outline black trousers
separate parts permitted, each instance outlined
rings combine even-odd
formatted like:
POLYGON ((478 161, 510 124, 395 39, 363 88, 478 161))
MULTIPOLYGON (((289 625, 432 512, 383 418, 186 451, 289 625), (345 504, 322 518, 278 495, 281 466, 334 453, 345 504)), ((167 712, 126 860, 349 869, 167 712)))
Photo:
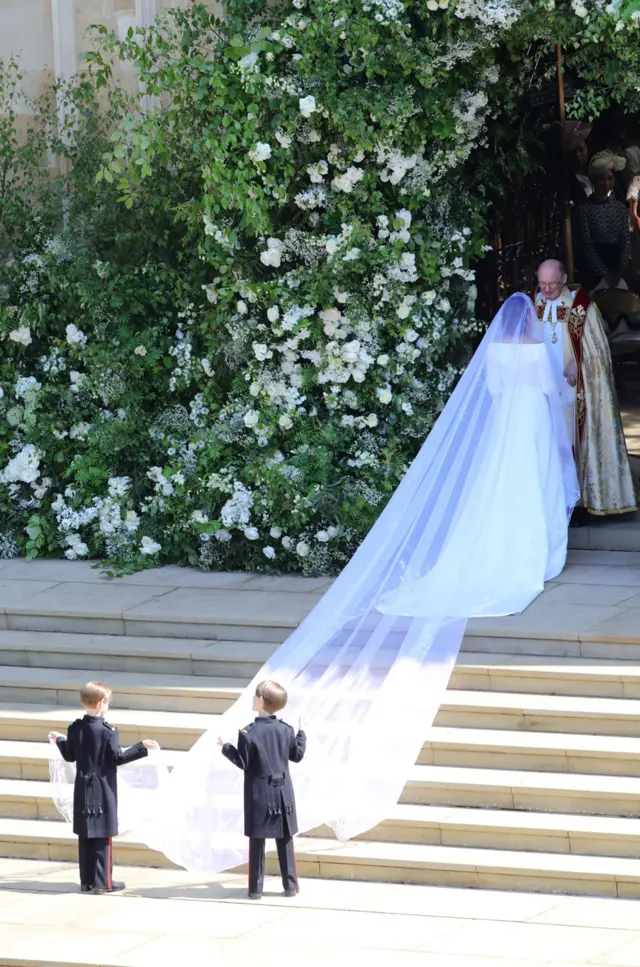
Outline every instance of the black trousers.
MULTIPOLYGON (((285 890, 298 890, 298 883, 293 840, 291 836, 275 839, 283 886, 285 890)), ((265 869, 265 839, 250 837, 249 842, 249 892, 259 894, 263 893, 263 885, 265 869)))
POLYGON ((95 889, 111 889, 113 864, 112 859, 112 838, 89 838, 78 836, 80 879, 81 884, 95 889))

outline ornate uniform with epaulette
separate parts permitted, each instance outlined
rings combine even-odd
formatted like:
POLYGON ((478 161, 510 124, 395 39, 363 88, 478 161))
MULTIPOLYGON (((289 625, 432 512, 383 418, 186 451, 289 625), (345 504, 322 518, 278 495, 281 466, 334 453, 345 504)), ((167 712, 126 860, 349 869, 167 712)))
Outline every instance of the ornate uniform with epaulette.
POLYGON ((118 731, 99 716, 86 715, 70 724, 67 739, 57 738, 57 745, 64 759, 76 764, 74 799, 73 831, 79 838, 80 879, 83 889, 112 889, 112 837, 118 834, 117 789, 117 767, 144 757, 149 753, 141 742, 125 750, 120 748, 118 731))
POLYGON ((259 717, 239 733, 237 748, 228 742, 222 748, 223 755, 244 772, 244 801, 245 835, 250 838, 249 861, 249 893, 261 895, 264 870, 265 838, 274 838, 276 842, 285 892, 295 892, 298 888, 292 839, 298 830, 293 786, 289 772, 289 762, 301 762, 306 748, 306 736, 302 730, 296 734, 291 726, 272 715, 259 717))

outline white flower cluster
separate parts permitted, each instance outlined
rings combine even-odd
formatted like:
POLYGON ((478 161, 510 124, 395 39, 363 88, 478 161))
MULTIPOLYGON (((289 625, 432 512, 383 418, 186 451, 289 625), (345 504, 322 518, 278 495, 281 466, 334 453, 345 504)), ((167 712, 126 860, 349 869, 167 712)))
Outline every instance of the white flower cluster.
POLYGON ((34 444, 26 444, 8 463, 6 467, 0 473, 0 483, 31 483, 36 481, 40 474, 40 463, 42 456, 36 448, 34 444))
POLYGON ((69 345, 76 346, 83 349, 86 345, 87 339, 86 335, 73 324, 66 325, 66 340, 69 345))
POLYGON ((29 346, 32 342, 32 338, 31 331, 29 326, 20 326, 18 329, 10 331, 8 338, 12 341, 25 346, 29 346))
POLYGON ((267 238, 267 249, 260 253, 260 261, 266 266, 279 267, 281 264, 284 248, 283 244, 278 238, 267 238))

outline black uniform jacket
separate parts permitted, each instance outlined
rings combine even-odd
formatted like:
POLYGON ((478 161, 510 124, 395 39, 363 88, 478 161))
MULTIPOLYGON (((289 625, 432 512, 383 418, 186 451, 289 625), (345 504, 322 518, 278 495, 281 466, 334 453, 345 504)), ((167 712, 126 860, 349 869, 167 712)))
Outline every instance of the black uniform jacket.
POLYGON ((65 761, 76 763, 76 776, 74 792, 74 834, 88 838, 107 838, 118 835, 117 803, 117 766, 134 761, 148 755, 148 751, 141 742, 124 751, 120 748, 118 731, 101 717, 86 715, 71 724, 66 738, 57 738, 58 747, 65 761))
POLYGON ((293 787, 289 772, 289 761, 298 762, 302 760, 306 747, 306 736, 302 730, 295 734, 291 726, 272 715, 258 717, 255 721, 239 732, 237 748, 226 742, 221 751, 230 761, 244 771, 244 800, 245 836, 260 838, 283 838, 294 835, 298 830, 293 787))

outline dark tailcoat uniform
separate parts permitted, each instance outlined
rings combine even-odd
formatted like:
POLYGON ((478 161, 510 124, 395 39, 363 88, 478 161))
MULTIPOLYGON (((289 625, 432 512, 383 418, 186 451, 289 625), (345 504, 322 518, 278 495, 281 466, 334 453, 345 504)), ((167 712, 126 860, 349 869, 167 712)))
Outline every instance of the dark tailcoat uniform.
POLYGON ((289 770, 289 762, 301 762, 306 748, 306 736, 302 730, 296 734, 291 726, 272 715, 259 717, 239 733, 237 748, 228 742, 221 749, 226 758, 244 771, 244 803, 245 835, 250 838, 249 861, 249 893, 262 894, 264 872, 265 838, 275 838, 285 891, 297 891, 298 887, 292 838, 298 831, 294 792, 289 770))
POLYGON ((99 889, 110 889, 112 880, 112 837, 118 834, 117 791, 117 767, 148 755, 148 751, 141 742, 124 751, 120 748, 118 731, 101 717, 86 715, 71 724, 66 738, 57 738, 57 745, 64 759, 77 765, 74 793, 73 831, 79 838, 80 877, 82 886, 99 889))

